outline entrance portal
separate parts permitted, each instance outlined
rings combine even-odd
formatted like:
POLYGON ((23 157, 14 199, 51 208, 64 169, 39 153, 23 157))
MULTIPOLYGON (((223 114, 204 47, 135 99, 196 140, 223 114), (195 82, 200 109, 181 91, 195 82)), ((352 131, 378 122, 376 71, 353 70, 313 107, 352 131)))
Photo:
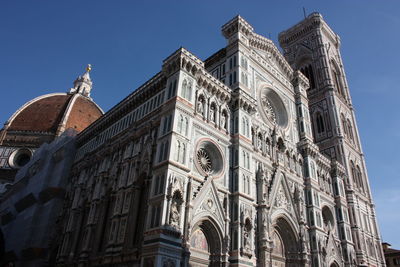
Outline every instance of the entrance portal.
POLYGON ((204 220, 197 224, 193 227, 192 232, 190 239, 190 253, 189 266, 192 267, 221 266, 222 246, 222 240, 221 236, 217 230, 216 226, 209 220, 204 220))
POLYGON ((298 257, 299 253, 298 248, 299 250, 298 242, 295 234, 288 222, 284 218, 280 218, 275 222, 274 232, 272 233, 273 249, 271 255, 272 266, 278 267, 297 266, 301 266, 301 262, 298 257))

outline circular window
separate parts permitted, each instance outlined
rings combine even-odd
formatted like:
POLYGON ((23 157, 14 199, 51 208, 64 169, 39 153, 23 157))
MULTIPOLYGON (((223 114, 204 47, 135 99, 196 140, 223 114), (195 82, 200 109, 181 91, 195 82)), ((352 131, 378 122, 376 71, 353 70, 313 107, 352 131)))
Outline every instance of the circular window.
POLYGON ((30 160, 32 156, 32 151, 26 148, 21 148, 23 149, 18 149, 13 152, 10 156, 9 159, 9 165, 13 168, 17 169, 22 167, 26 165, 30 160))
POLYGON ((209 173, 212 171, 212 162, 210 157, 207 151, 203 148, 202 148, 197 151, 197 160, 199 165, 204 172, 209 173))
POLYGON ((224 162, 221 150, 219 148, 214 142, 209 139, 204 139, 199 142, 195 154, 195 164, 199 172, 203 175, 208 176, 212 175, 213 176, 220 176, 223 170, 224 166, 224 162))
POLYGON ((288 114, 285 106, 281 98, 275 91, 270 88, 265 88, 260 90, 259 101, 259 106, 261 110, 260 114, 261 113, 265 120, 274 125, 279 126, 283 128, 286 128, 288 124, 288 114))

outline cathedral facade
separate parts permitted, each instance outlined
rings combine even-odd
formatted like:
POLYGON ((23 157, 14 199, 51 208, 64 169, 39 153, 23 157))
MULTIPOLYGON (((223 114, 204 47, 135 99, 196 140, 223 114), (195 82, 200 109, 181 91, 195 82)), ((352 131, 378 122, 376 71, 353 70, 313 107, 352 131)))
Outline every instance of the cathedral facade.
POLYGON ((162 70, 79 134, 76 140, 77 148, 63 211, 57 264, 61 266, 331 266, 385 266, 378 227, 354 113, 340 53, 340 40, 317 12, 279 35, 283 55, 272 41, 256 33, 250 24, 238 15, 221 27, 228 44, 204 62, 182 47, 163 61, 162 70))

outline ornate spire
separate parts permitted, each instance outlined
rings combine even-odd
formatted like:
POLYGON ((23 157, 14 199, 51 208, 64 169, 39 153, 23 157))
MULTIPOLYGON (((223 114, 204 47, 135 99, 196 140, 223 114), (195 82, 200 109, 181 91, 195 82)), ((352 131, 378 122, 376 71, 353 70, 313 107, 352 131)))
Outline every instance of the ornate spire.
POLYGON ((86 69, 85 73, 77 78, 74 82, 74 87, 70 89, 69 93, 79 93, 87 97, 90 97, 90 92, 92 88, 92 81, 89 74, 92 68, 91 64, 88 64, 86 68, 86 69))

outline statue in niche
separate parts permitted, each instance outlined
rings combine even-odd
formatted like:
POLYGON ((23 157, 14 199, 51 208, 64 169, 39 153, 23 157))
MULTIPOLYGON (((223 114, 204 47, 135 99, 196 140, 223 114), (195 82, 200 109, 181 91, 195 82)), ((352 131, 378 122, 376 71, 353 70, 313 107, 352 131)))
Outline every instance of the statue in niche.
POLYGON ((199 98, 197 104, 197 111, 199 114, 204 115, 203 98, 199 98))
POLYGON ((212 105, 210 106, 209 117, 210 121, 214 122, 215 120, 215 109, 214 105, 212 105))
POLYGON ((226 129, 226 114, 223 112, 221 115, 221 127, 225 129, 226 129))
POLYGON ((182 200, 178 192, 175 192, 173 198, 172 198, 170 214, 170 225, 177 227, 179 227, 180 221, 180 212, 181 208, 182 200))
POLYGON ((243 245, 246 250, 250 250, 251 249, 250 245, 251 241, 251 224, 249 220, 250 219, 246 219, 246 222, 243 229, 243 245))

